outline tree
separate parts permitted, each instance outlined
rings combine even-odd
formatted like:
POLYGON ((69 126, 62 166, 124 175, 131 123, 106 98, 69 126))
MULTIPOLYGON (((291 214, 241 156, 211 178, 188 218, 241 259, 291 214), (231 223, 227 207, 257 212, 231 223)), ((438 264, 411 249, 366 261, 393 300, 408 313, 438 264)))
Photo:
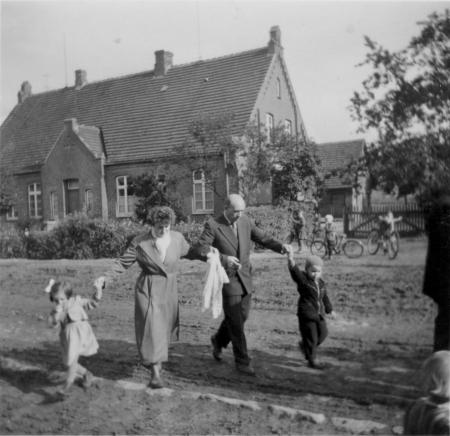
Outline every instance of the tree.
POLYGON ((250 125, 245 137, 243 150, 240 155, 245 159, 240 172, 240 180, 242 188, 249 193, 256 189, 258 185, 272 181, 273 203, 282 203, 286 201, 296 201, 299 195, 311 199, 320 197, 323 180, 322 174, 315 144, 305 141, 287 133, 282 126, 275 127, 269 138, 263 126, 250 125))
POLYGON ((396 193, 400 196, 414 194, 423 203, 427 203, 447 189, 450 185, 450 158, 449 135, 450 101, 450 58, 449 39, 450 33, 449 12, 441 14, 434 13, 425 21, 419 24, 423 26, 419 36, 415 37, 405 49, 392 53, 367 37, 364 44, 370 49, 362 65, 370 67, 373 71, 363 83, 363 91, 354 93, 351 109, 354 118, 360 122, 360 131, 371 134, 376 138, 368 144, 366 156, 368 169, 374 186, 382 189, 388 193, 396 193))
POLYGON ((392 53, 366 37, 366 45, 369 51, 363 64, 369 66, 373 71, 363 83, 363 91, 354 93, 352 100, 353 115, 360 123, 362 132, 376 131, 376 135, 368 150, 367 161, 373 184, 390 193, 397 191, 398 195, 412 194, 428 209, 427 226, 429 238, 423 292, 438 304, 438 315, 435 321, 434 350, 450 349, 450 168, 450 26, 449 11, 440 14, 434 13, 421 23, 422 28, 418 36, 413 38, 405 49, 392 53))
POLYGON ((131 193, 138 198, 135 208, 136 217, 142 222, 146 222, 148 210, 152 207, 159 206, 170 206, 174 211, 178 219, 185 219, 180 203, 179 199, 173 190, 170 190, 173 181, 161 182, 152 174, 148 173, 133 177, 131 183, 131 193))

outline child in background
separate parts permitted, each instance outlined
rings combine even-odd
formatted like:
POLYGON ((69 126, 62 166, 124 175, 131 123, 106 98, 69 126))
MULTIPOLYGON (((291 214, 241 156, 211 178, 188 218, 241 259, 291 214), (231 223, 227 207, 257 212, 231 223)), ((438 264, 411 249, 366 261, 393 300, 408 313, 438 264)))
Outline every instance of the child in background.
POLYGON ((333 309, 327 294, 325 284, 321 277, 323 265, 323 261, 318 256, 308 256, 305 261, 305 269, 303 272, 296 263, 294 258, 293 249, 291 248, 288 253, 288 267, 292 278, 297 284, 297 290, 300 295, 297 313, 300 332, 302 339, 299 345, 305 357, 308 362, 308 366, 317 369, 321 368, 316 361, 317 348, 325 339, 328 332, 325 318, 325 314, 329 314, 334 317, 333 309))
POLYGON ((333 215, 329 214, 325 216, 325 254, 324 258, 331 259, 331 255, 336 246, 337 241, 337 237, 333 221, 334 221, 333 215))
POLYGON ((379 216, 380 226, 380 231, 382 238, 383 253, 386 254, 388 250, 387 243, 395 231, 395 223, 402 221, 402 217, 394 218, 393 212, 389 210, 385 216, 379 216))
POLYGON ((64 396, 76 380, 80 379, 83 387, 87 388, 92 384, 93 374, 77 362, 80 356, 89 356, 95 354, 98 349, 98 343, 91 327, 88 321, 88 317, 85 310, 89 310, 96 307, 102 296, 102 290, 98 287, 92 298, 83 298, 77 295, 73 295, 73 291, 71 285, 67 282, 56 282, 52 278, 44 291, 50 295, 50 301, 54 304, 54 308, 51 312, 48 319, 49 324, 54 327, 60 326, 60 342, 62 350, 63 362, 67 369, 67 377, 64 387, 58 392, 64 396))
POLYGON ((425 361, 422 367, 422 381, 424 393, 428 396, 420 398, 410 405, 406 412, 404 419, 404 435, 450 435, 450 351, 442 350, 435 353, 425 361))

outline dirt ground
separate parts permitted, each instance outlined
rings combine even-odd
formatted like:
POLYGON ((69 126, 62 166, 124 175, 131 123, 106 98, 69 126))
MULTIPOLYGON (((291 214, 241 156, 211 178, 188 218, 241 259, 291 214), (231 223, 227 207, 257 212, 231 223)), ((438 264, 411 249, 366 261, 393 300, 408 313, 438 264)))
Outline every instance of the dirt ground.
POLYGON ((266 251, 253 254, 255 285, 250 318, 246 326, 247 338, 257 376, 249 377, 235 372, 231 349, 224 350, 224 362, 218 363, 212 359, 209 339, 221 321, 212 319, 211 312, 201 312, 201 289, 206 267, 202 262, 183 261, 179 281, 181 324, 180 340, 171 346, 169 362, 164 365, 163 376, 168 388, 154 391, 146 388, 149 378, 147 370, 139 365, 134 338, 134 281, 138 273, 138 267, 132 268, 107 290, 99 308, 90 312, 90 319, 100 345, 99 353, 82 361, 98 378, 94 386, 86 391, 76 385, 67 400, 61 401, 54 395, 64 374, 60 356, 57 331, 46 326, 46 319, 51 307, 43 290, 50 277, 70 279, 80 294, 90 294, 93 279, 109 268, 113 261, 109 259, 90 261, 52 261, 0 260, 0 391, 0 434, 385 434, 398 434, 401 430, 403 411, 408 403, 419 394, 416 382, 418 367, 431 351, 433 323, 436 308, 421 292, 426 246, 425 239, 402 241, 400 257, 392 261, 380 254, 353 259, 337 256, 326 263, 324 276, 338 319, 328 321, 329 336, 319 350, 319 358, 326 368, 318 370, 308 368, 298 348, 299 336, 296 315, 296 290, 289 276, 285 257, 266 251))

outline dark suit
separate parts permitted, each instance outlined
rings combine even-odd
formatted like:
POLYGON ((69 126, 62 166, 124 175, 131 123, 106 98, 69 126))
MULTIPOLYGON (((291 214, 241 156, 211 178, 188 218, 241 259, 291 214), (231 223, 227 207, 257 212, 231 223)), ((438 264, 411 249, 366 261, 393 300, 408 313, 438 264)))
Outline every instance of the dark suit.
POLYGON ((237 220, 237 238, 234 233, 233 228, 223 214, 213 219, 208 220, 205 224, 204 230, 199 239, 197 249, 201 259, 205 260, 210 246, 217 248, 220 254, 221 262, 227 273, 230 283, 224 285, 222 290, 223 296, 223 308, 225 317, 216 335, 216 341, 219 347, 226 347, 231 340, 236 363, 248 365, 250 361, 248 354, 244 329, 244 324, 249 315, 251 294, 253 288, 252 283, 252 267, 250 263, 250 258, 251 241, 277 252, 282 253, 283 249, 282 244, 266 234, 253 223, 247 216, 243 215, 237 220), (242 268, 238 270, 229 267, 227 259, 230 255, 239 259, 242 268))

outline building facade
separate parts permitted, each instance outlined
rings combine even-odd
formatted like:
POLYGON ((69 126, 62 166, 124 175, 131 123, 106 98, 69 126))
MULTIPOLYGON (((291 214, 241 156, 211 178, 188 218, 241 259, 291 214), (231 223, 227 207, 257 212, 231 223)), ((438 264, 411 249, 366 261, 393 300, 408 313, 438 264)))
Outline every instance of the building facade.
POLYGON ((226 152, 210 143, 208 159, 215 164, 214 181, 207 180, 203 167, 192 162, 184 167, 180 149, 189 160, 189 129, 193 121, 205 114, 232 114, 230 128, 234 137, 242 137, 249 123, 257 123, 269 131, 280 124, 291 134, 306 138, 306 132, 284 59, 279 26, 270 28, 270 40, 265 47, 226 56, 177 66, 173 64, 173 54, 163 50, 155 52, 155 69, 136 74, 89 83, 86 71, 76 70, 74 86, 33 95, 29 83, 25 81, 18 94, 18 102, 1 127, 0 171, 7 175, 14 195, 7 213, 0 217, 3 224, 26 218, 37 226, 51 225, 71 213, 84 211, 91 216, 106 219, 118 219, 132 217, 136 200, 130 185, 131 177, 151 172, 164 184, 167 179, 176 180, 176 190, 182 202, 184 214, 194 217, 221 211, 226 195, 239 189, 236 174, 226 152))

